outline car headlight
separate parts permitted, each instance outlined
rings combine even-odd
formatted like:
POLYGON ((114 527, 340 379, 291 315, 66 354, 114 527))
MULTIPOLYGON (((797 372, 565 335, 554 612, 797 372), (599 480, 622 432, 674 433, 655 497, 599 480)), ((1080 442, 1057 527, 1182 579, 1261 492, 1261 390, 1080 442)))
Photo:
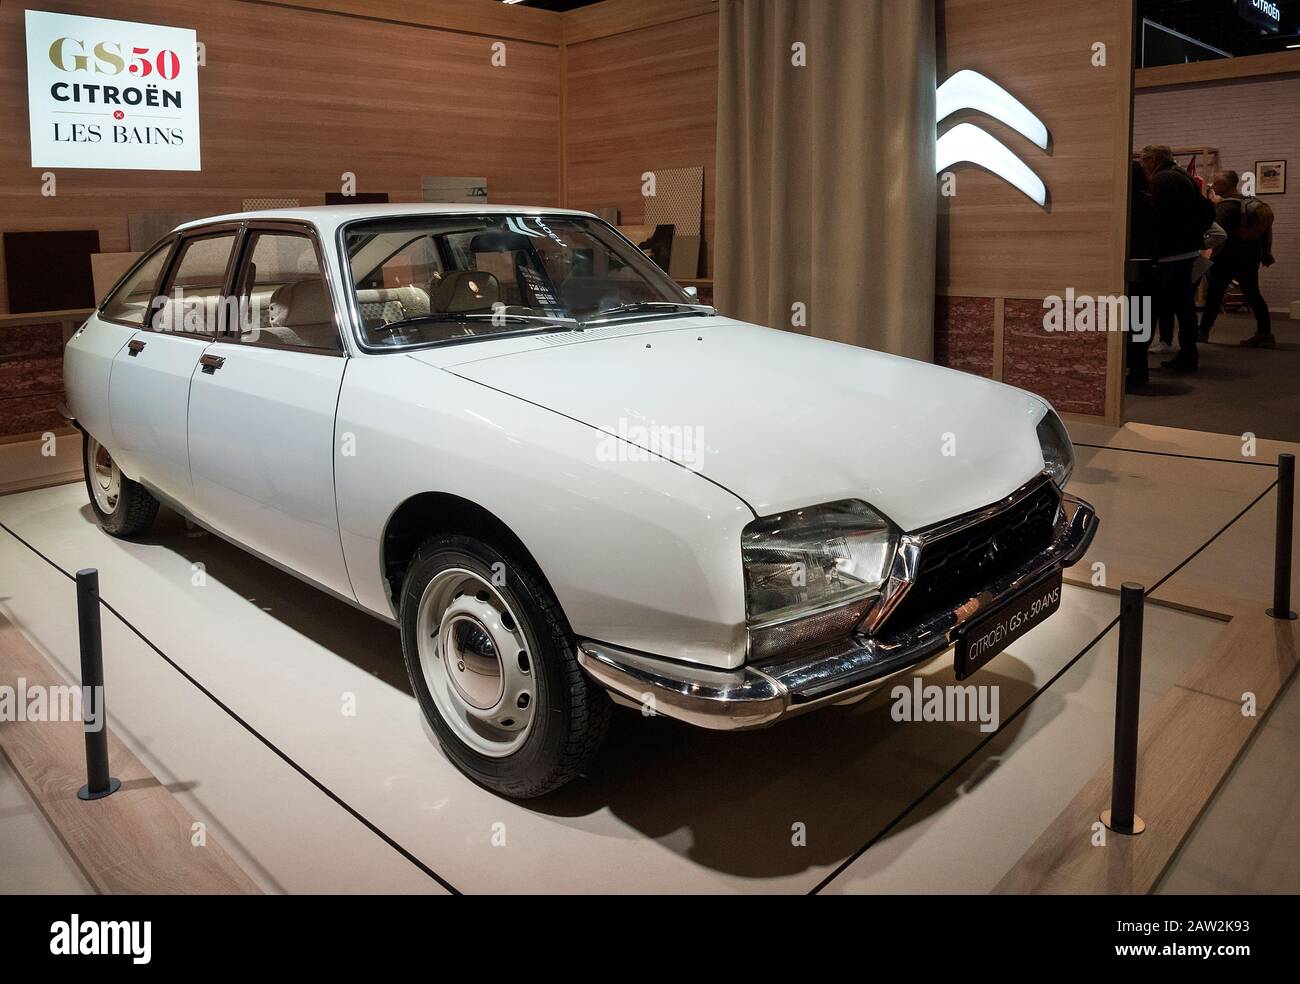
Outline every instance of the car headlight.
POLYGON ((893 526, 867 504, 856 500, 844 500, 757 519, 746 526, 741 537, 751 658, 799 645, 806 645, 849 634, 874 605, 889 574, 898 535, 893 526))
POLYGON ((1037 433, 1043 457, 1045 470, 1059 488, 1063 489, 1071 476, 1075 461, 1072 444, 1063 424, 1057 414, 1049 407, 1037 425, 1037 433))

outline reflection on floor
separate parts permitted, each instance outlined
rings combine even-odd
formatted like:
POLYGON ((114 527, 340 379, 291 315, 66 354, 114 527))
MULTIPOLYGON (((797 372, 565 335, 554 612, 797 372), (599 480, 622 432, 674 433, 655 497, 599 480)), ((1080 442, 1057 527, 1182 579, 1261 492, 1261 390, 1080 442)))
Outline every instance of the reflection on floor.
MULTIPOLYGON (((395 631, 165 513, 151 536, 136 542, 114 541, 96 529, 79 485, 69 485, 0 497, 0 521, 49 560, 0 530, 0 609, 69 679, 76 675, 77 648, 71 584, 59 570, 99 567, 105 600, 122 616, 103 621, 111 725, 266 891, 442 891, 440 886, 260 743, 158 656, 164 652, 314 778, 460 891, 805 892, 826 881, 825 891, 988 891, 1110 756, 1114 693, 1115 597, 1103 591, 1067 585, 1060 613, 995 660, 974 682, 997 687, 1004 729, 990 741, 977 722, 896 722, 887 692, 750 735, 714 734, 626 711, 617 715, 608 746, 589 775, 555 796, 521 805, 501 800, 466 781, 428 740, 405 679, 395 631)), ((1239 462, 1205 463, 1120 450, 1081 448, 1076 491, 1099 504, 1104 530, 1080 570, 1099 564, 1140 571, 1154 585, 1251 503, 1273 478, 1268 470, 1239 462)), ((1153 704, 1221 634, 1222 621, 1154 604, 1148 608, 1142 700, 1153 704)), ((1163 452, 1221 456, 1177 432, 1106 433, 1082 428, 1082 444, 1159 442, 1163 452)), ((1295 810, 1260 817, 1274 843, 1294 844, 1295 810)), ((1213 547, 1248 567, 1256 536, 1246 542, 1224 535, 1213 547)), ((920 669, 926 684, 953 682, 950 655, 920 669)), ((1238 832, 1201 825, 1209 857, 1238 832)), ((1209 578, 1192 563, 1176 577, 1209 578)))
POLYGON ((1237 342, 1255 332, 1254 319, 1247 312, 1221 315, 1211 335, 1211 342, 1200 345, 1200 365, 1198 373, 1189 375, 1159 368, 1171 355, 1150 356, 1151 384, 1125 397, 1125 416, 1132 421, 1225 434, 1253 433, 1262 438, 1300 442, 1300 325, 1279 314, 1273 316, 1273 329, 1279 346, 1273 350, 1242 348, 1237 342))
POLYGON ((1293 679, 1284 697, 1265 721, 1166 873, 1157 890, 1164 894, 1255 893, 1295 894, 1300 887, 1300 683, 1293 679))

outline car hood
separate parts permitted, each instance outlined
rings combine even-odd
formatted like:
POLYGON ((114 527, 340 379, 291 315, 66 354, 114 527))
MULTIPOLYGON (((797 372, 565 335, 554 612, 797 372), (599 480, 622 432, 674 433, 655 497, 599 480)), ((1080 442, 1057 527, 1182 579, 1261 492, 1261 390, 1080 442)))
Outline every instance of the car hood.
POLYGON ((1047 405, 1029 393, 972 375, 861 348, 719 318, 646 322, 529 338, 527 346, 493 356, 477 345, 414 355, 448 371, 597 428, 617 440, 597 436, 594 454, 612 454, 610 446, 646 449, 681 462, 745 500, 759 516, 845 498, 863 499, 907 532, 996 502, 1042 472, 1043 460, 1035 429, 1047 405))

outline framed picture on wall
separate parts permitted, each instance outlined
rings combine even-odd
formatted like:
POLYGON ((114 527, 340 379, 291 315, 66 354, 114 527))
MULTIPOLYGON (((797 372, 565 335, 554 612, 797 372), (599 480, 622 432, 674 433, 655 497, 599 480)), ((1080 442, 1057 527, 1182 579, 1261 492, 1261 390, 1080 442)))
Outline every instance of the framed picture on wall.
POLYGON ((1272 161, 1257 161, 1255 165, 1256 183, 1256 195, 1285 194, 1286 188, 1286 160, 1274 160, 1272 161))

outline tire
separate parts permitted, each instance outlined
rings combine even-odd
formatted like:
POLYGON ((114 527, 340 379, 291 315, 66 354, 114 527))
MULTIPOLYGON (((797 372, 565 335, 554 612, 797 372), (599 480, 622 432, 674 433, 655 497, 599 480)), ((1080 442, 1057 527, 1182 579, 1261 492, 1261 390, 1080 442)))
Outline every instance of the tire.
POLYGON ((152 525, 159 507, 159 501, 142 486, 123 474, 106 449, 88 434, 83 434, 83 472, 90 504, 102 529, 115 537, 128 537, 144 532, 152 525))
POLYGON ((582 774, 599 750, 607 732, 612 704, 607 694, 587 678, 577 663, 574 638, 556 598, 532 567, 476 538, 441 534, 423 542, 406 573, 399 607, 403 654, 417 702, 450 760, 471 779, 496 793, 515 799, 533 798, 554 791, 582 774))

